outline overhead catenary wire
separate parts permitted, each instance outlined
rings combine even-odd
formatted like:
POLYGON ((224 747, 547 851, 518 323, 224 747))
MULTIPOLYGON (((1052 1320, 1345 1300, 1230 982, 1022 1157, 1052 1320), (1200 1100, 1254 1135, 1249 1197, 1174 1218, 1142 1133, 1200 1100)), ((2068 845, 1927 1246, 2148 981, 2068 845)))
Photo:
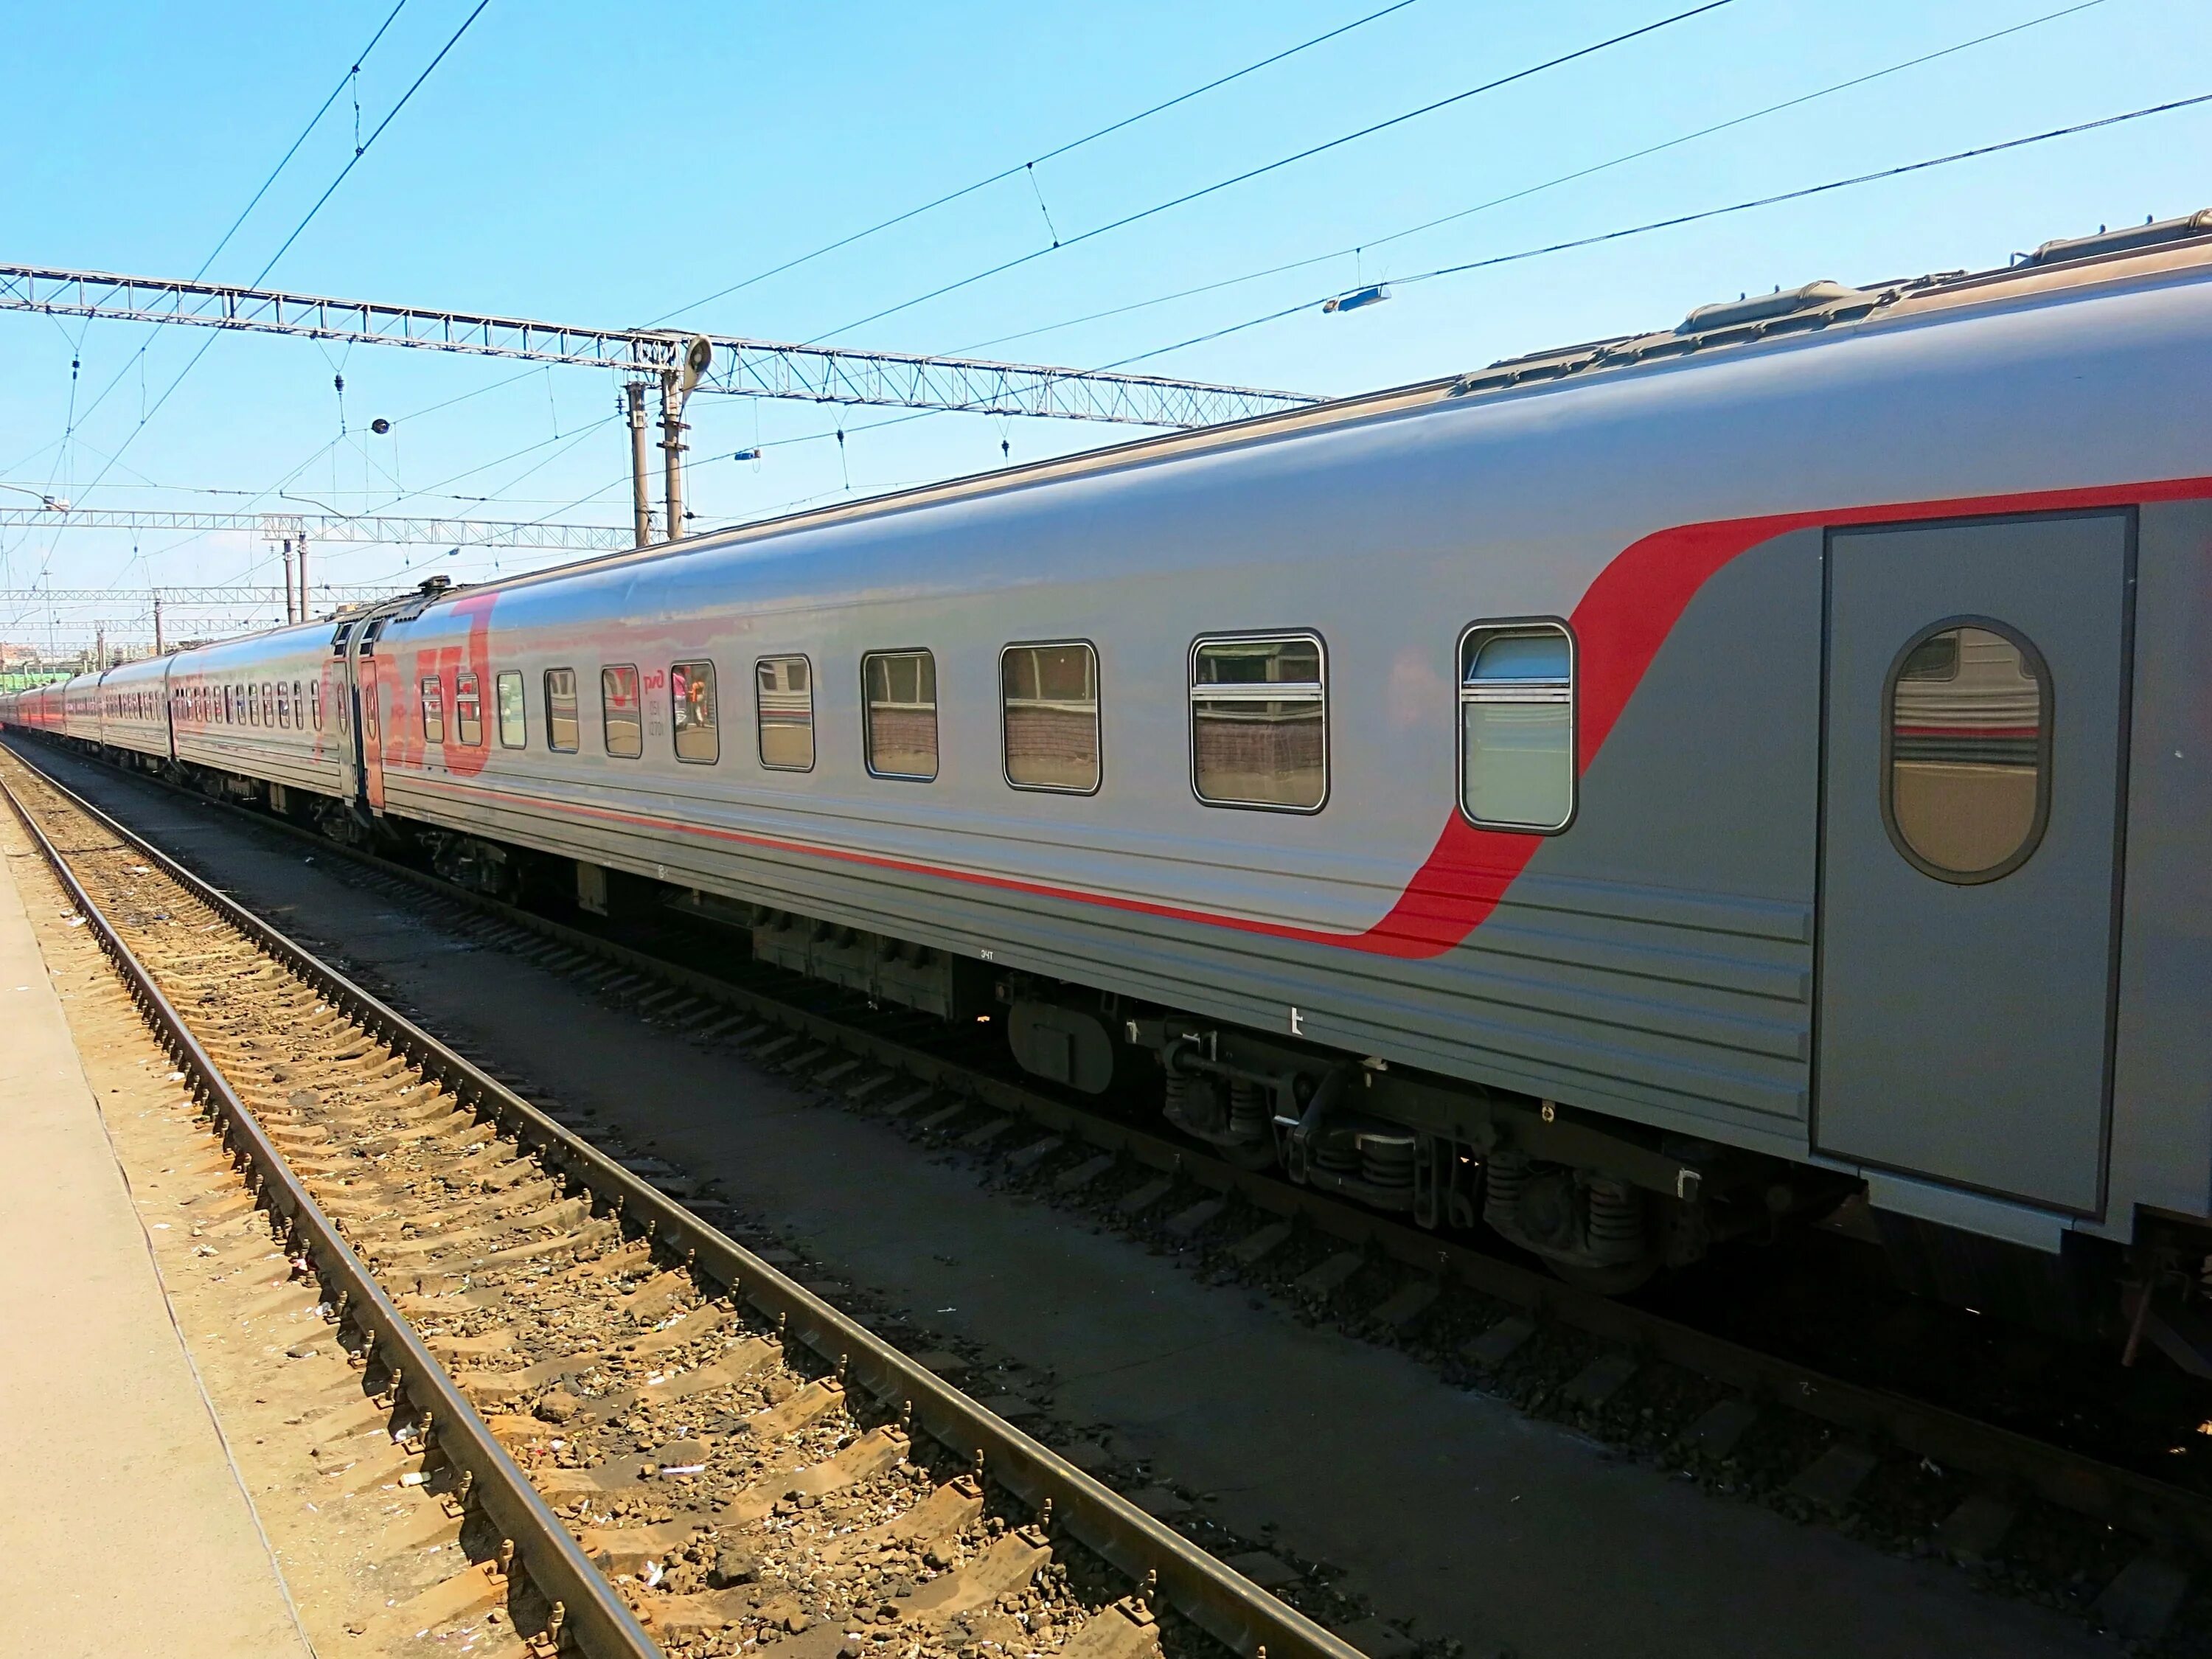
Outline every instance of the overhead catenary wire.
MULTIPOLYGON (((1404 286, 1525 262, 1902 177, 2212 103, 2212 91, 2005 140, 1774 193, 1503 253, 1464 261, 1393 279, 1395 284, 1404 286)), ((1102 368, 1118 368, 1217 339, 1316 308, 1328 298, 1325 295, 1167 345, 1119 359, 1102 368)))
MULTIPOLYGON (((2212 102, 2212 93, 2162 103, 1790 190, 1446 266, 1396 280, 1408 284, 1540 258, 1859 186, 2000 154, 2212 102)), ((1118 367, 1237 333, 1313 309, 1319 299, 1309 299, 1102 366, 1118 367)), ((837 439, 841 445, 855 432, 901 424, 945 411, 915 411, 856 428, 846 427, 777 441, 770 447, 785 448, 808 442, 837 439)), ((568 512, 621 485, 619 477, 556 509, 568 512)), ((1739 125, 1762 112, 1717 125, 1739 125)), ((1823 93, 1787 101, 1793 105, 1823 93)))
MULTIPOLYGON (((477 0, 477 3, 362 143, 359 144, 332 180, 247 286, 258 286, 308 227, 346 179, 490 3, 490 0, 477 0)), ((213 331, 125 437, 114 453, 118 459, 197 366, 223 331, 213 331)), ((109 469, 105 467, 86 489, 96 488, 109 469)))
MULTIPOLYGON (((1392 280, 1407 285, 1536 259, 1954 165, 2212 103, 2212 93, 2205 93, 1801 187, 1445 266, 1392 280)), ((1183 339, 1100 365, 1102 368, 1117 368, 1223 337, 1314 310, 1328 295, 1313 297, 1183 339)), ((843 435, 896 425, 945 412, 922 410, 843 430, 843 435)), ((769 447, 787 448, 840 435, 827 429, 776 441, 769 447)), ((587 495, 568 504, 564 512, 592 498, 587 495)))
MULTIPOLYGON (((1642 234, 1677 225, 1692 223, 1701 218, 1713 216, 1724 213, 1741 212, 1807 195, 1870 182, 1880 178, 1894 176, 1899 173, 1941 165, 2027 143, 2038 143, 2078 131, 2087 131, 2089 127, 2115 121, 2132 119, 2146 114, 2160 112, 2168 108, 2179 108, 2198 100, 2185 100, 2170 106, 2154 106, 2143 110, 2106 118, 2106 122, 2086 124, 2078 128, 2056 129, 2050 132, 2032 135, 2021 139, 2007 141, 2004 144, 1986 147, 1948 156, 1931 158, 1925 161, 1911 163, 1899 169, 1886 169, 1846 179, 1832 180, 1821 185, 1805 187, 1802 191, 1784 192, 1773 197, 1763 198, 1664 220, 1655 220, 1646 224, 1627 227, 1590 238, 1578 238, 1565 242, 1547 244, 1540 248, 1522 250, 1515 253, 1422 272, 1399 281, 1411 283, 1431 280, 1441 276, 1478 269, 1488 264, 1536 257, 1540 253, 1563 252, 1572 247, 1589 246, 1597 241, 1613 240, 1622 236, 1642 234)), ((1864 76, 1858 76, 1779 104, 1768 106, 1763 109, 1698 130, 1695 132, 1667 140, 1662 143, 1598 164, 1594 168, 1579 170, 1515 192, 1512 196, 1496 198, 1425 223, 1384 237, 1365 238, 1365 245, 1370 247, 1401 236, 1407 236, 1479 212, 1499 201, 1516 199, 1540 190, 1553 188, 1607 167, 1617 166, 1642 155, 1736 125, 1765 114, 1826 95, 1851 85, 1863 84, 1865 81, 1928 59, 1960 50, 1969 42, 1945 49, 1942 52, 1925 54, 1919 58, 1907 60, 1906 64, 1895 65, 1864 76)), ((1302 301, 1298 306, 1268 313, 1263 317, 1250 319, 1225 329, 1175 341, 1172 344, 1152 348, 1136 356, 1120 359, 1118 364, 1105 365, 1110 367, 1141 362, 1148 358, 1194 345, 1206 339, 1215 338, 1304 310, 1310 301, 1302 301)), ((1992 35, 1977 37, 1978 41, 2030 27, 2054 17, 2069 15, 2099 3, 2101 0, 2087 0, 2086 4, 2069 7, 2007 30, 1996 31, 1992 35)), ((894 421, 870 422, 866 427, 847 427, 848 434, 879 426, 894 424, 921 417, 918 414, 901 416, 894 421)), ((809 440, 802 437, 779 441, 772 443, 771 447, 781 447, 809 440)), ((474 392, 461 394, 462 398, 472 397, 495 387, 482 387, 474 392)), ((834 434, 826 431, 813 435, 826 442, 834 434)), ((1206 284, 1199 291, 1206 291, 1228 283, 1206 284)), ((1291 266, 1276 269, 1293 269, 1310 262, 1299 261, 1291 266)), ((531 371, 526 370, 514 379, 525 378, 531 371)), ((1316 256, 1316 261, 1330 256, 1316 256)), ((318 453, 328 453, 327 447, 318 453)), ((620 482, 627 482, 626 473, 620 482)), ((448 399, 449 404, 460 398, 448 399)), ((1243 279, 1227 279, 1231 282, 1243 279)))
POLYGON ((779 264, 656 317, 647 326, 655 326, 872 237, 1028 171, 1033 179, 1036 165, 1054 160, 1275 64, 1407 9, 1419 0, 1396 0, 1388 5, 1125 117, 1029 159, 1008 167, 779 264))
POLYGON ((1395 242, 1580 181, 1651 156, 1908 71, 2102 6, 2108 0, 2080 0, 2073 4, 1868 71, 1572 170, 1401 229, 1366 237, 1359 243, 981 341, 957 349, 963 353, 974 352, 1312 267, 1395 242))
POLYGON ((1702 3, 1558 55, 1164 200, 935 288, 813 337, 808 345, 856 329, 1164 213, 1478 97, 1735 4, 1735 0, 1704 0, 1702 3))
MULTIPOLYGON (((192 280, 202 278, 248 218, 349 84, 355 82, 362 68, 406 4, 408 0, 398 0, 365 46, 355 55, 349 71, 339 81, 194 272, 192 280)), ((140 365, 155 335, 151 334, 87 408, 87 417, 136 364, 140 365)), ((142 423, 147 415, 142 394, 142 423)))

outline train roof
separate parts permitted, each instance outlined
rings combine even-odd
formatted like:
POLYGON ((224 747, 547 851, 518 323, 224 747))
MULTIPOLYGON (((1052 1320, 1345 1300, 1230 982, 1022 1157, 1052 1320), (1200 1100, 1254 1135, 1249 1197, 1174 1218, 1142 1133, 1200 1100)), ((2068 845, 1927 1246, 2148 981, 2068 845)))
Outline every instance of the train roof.
POLYGON ((1616 337, 1503 359, 1485 368, 1202 428, 1165 434, 709 532, 681 541, 585 559, 483 586, 505 591, 590 572, 684 556, 820 526, 878 517, 937 502, 990 495, 1035 484, 1244 445, 1645 364, 1703 358, 1730 348, 1842 328, 1875 319, 1901 319, 2173 274, 2212 271, 2212 208, 2185 216, 2046 242, 2005 266, 1980 271, 1948 271, 1854 286, 1826 282, 1700 307, 1672 329, 1616 337))
MULTIPOLYGON (((1056 480, 1093 475, 1452 404, 1464 403, 1641 366, 1711 359, 1715 353, 1771 340, 1813 336, 1873 320, 1901 319, 2170 276, 2212 273, 2212 208, 2189 216, 2046 242, 2005 266, 1978 271, 1952 270, 1851 286, 1829 281, 1699 307, 1671 329, 1619 336, 1503 359, 1480 368, 1209 427, 1164 434, 708 532, 683 540, 580 560, 482 585, 424 591, 357 614, 418 615, 445 599, 487 592, 508 592, 582 574, 683 558, 823 526, 878 518, 939 502, 981 498, 1056 480)), ((308 626, 330 629, 340 617, 319 619, 308 626)))

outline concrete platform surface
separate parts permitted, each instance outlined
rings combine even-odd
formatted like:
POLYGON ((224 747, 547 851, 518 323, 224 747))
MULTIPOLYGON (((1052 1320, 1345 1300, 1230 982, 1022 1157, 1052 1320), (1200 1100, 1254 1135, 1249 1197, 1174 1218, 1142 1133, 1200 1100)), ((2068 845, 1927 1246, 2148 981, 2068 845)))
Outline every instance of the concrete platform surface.
POLYGON ((130 1654, 187 1659, 296 1659, 311 1652, 171 1316, 161 1281, 18 890, 27 854, 7 856, 0 882, 0 1164, 11 1178, 0 1206, 0 1656, 60 1659, 130 1654))

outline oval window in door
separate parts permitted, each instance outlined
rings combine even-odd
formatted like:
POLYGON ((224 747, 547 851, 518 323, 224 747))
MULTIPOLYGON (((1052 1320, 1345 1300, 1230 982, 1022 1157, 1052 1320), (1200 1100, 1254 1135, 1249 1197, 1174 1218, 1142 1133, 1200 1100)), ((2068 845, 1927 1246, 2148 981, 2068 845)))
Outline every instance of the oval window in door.
POLYGON ((1899 655, 1888 678, 1882 807, 1890 837, 1906 860, 1929 876, 1960 885, 1995 880, 2016 869, 2033 854, 2046 822, 2050 789, 2051 685, 2043 659, 2028 641, 2002 623, 1977 618, 1947 621, 1917 635, 1899 655))

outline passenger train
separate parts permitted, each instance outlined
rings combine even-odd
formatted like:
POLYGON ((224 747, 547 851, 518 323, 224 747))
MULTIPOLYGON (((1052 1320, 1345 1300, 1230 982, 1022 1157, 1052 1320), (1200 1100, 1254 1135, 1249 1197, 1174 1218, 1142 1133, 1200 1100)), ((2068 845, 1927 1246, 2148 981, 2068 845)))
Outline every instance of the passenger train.
POLYGON ((2120 1281, 2212 1241, 2212 214, 2044 246, 2006 268, 1850 288, 1832 283, 1702 308, 1674 329, 1598 341, 1400 389, 920 489, 138 661, 0 702, 0 718, 414 856, 495 893, 556 876, 586 908, 663 901, 732 925, 756 957, 953 1021, 994 1020, 1028 1072, 1079 1091, 1146 1097, 1182 1131, 1226 1155, 1439 1228, 1492 1230, 1582 1285, 1618 1292, 1734 1237, 1822 1217, 1881 1240, 1915 1283, 1982 1305, 2108 1320, 2120 1281))

